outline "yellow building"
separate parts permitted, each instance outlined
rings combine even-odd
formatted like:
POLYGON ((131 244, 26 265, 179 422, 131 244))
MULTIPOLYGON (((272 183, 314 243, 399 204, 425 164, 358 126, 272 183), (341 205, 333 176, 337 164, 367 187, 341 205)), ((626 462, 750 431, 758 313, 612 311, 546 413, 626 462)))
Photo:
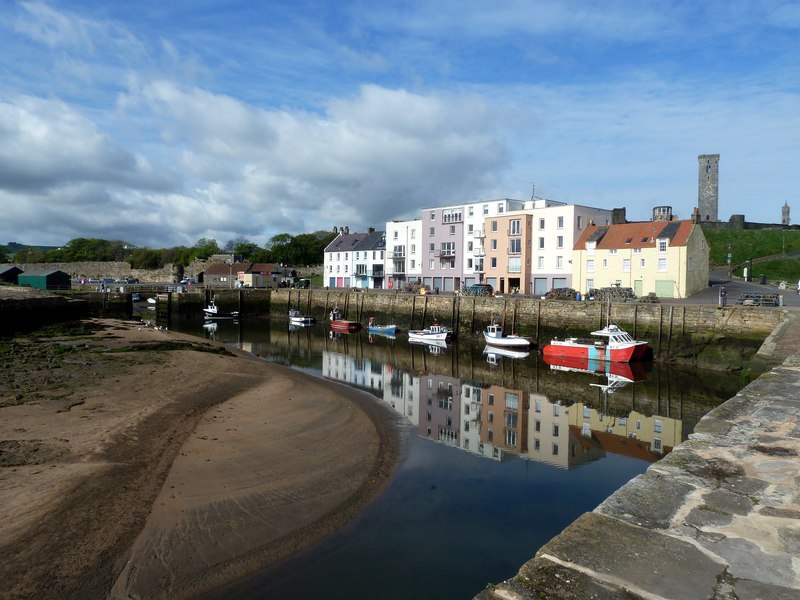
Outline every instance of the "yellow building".
POLYGON ((576 243, 573 250, 573 287, 583 293, 593 289, 613 286, 630 287, 637 296, 653 293, 660 297, 685 298, 707 287, 709 272, 709 248, 701 227, 687 220, 629 223, 587 227, 576 243))

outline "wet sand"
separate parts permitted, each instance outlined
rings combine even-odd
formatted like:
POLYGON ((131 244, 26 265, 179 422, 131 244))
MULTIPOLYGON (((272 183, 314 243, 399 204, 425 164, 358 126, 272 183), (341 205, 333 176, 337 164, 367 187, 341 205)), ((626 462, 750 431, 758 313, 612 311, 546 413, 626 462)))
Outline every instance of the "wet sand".
POLYGON ((0 372, 10 381, 0 397, 0 598, 132 597, 185 598, 222 585, 271 564, 324 537, 358 513, 384 487, 397 462, 400 444, 394 413, 366 393, 277 366, 239 352, 219 352, 220 344, 122 321, 95 321, 98 330, 90 335, 40 340, 17 339, 0 372))

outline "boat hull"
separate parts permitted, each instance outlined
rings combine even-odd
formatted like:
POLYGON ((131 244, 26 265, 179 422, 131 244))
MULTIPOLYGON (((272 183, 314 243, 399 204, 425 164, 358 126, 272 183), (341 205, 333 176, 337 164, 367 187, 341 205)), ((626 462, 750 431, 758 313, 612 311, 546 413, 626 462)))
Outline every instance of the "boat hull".
POLYGON ((370 326, 367 328, 369 333, 381 334, 382 335, 395 336, 398 328, 394 325, 388 325, 386 326, 370 326))
POLYGON ((552 358, 577 358, 598 361, 629 362, 644 359, 648 346, 646 342, 637 342, 614 348, 595 344, 585 344, 577 342, 555 340, 544 347, 542 352, 545 359, 552 358))
POLYGON ((409 341, 416 341, 425 343, 434 342, 446 342, 451 336, 450 332, 427 333, 423 331, 416 331, 412 330, 408 332, 409 341))
POLYGON ((484 333, 485 342, 490 345, 503 348, 516 349, 526 349, 530 347, 531 343, 531 339, 520 336, 512 335, 499 337, 484 333))
POLYGON ((204 308, 204 319, 237 319, 239 315, 238 312, 227 312, 211 311, 204 308))
POLYGON ((362 328, 361 324, 355 321, 341 320, 335 320, 330 322, 330 326, 332 330, 342 332, 357 332, 362 328))
POLYGON ((304 317, 289 317, 289 323, 297 325, 311 325, 315 323, 315 317, 306 316, 304 317))

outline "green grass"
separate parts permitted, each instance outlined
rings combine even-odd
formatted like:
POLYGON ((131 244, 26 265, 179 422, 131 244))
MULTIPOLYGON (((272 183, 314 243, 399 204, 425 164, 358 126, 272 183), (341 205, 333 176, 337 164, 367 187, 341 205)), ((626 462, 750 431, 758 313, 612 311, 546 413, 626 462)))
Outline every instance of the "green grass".
MULTIPOLYGON (((727 255, 730 250, 732 257, 732 265, 735 267, 755 258, 800 252, 800 231, 790 230, 727 230, 703 229, 710 248, 710 261, 712 266, 723 266, 727 264, 727 255)), ((770 277, 765 265, 754 265, 754 271, 759 275, 763 273, 771 278, 782 279, 797 277, 800 270, 795 270, 792 274, 770 277)), ((792 261, 775 261, 779 262, 794 262, 792 261)))
MULTIPOLYGON (((769 281, 787 281, 787 289, 796 290, 797 282, 800 277, 800 259, 782 259, 753 265, 752 272, 753 279, 758 278, 762 275, 766 276, 769 281)), ((739 277, 743 277, 743 268, 733 269, 733 274, 739 277)))

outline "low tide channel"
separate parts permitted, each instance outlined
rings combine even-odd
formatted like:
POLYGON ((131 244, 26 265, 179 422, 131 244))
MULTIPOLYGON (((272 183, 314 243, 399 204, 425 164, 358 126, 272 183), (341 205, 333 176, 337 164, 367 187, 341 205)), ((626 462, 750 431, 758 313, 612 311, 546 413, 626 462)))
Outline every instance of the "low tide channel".
POLYGON ((366 334, 332 334, 321 324, 291 330, 285 321, 261 321, 172 324, 173 329, 230 344, 268 360, 368 391, 400 414, 408 437, 405 457, 388 489, 355 520, 331 537, 302 554, 207 596, 216 599, 344 599, 378 597, 387 600, 415 597, 466 599, 489 585, 510 578, 543 545, 584 512, 592 510, 608 496, 686 439, 701 416, 738 392, 742 383, 736 374, 671 368, 649 364, 608 368, 607 364, 547 365, 534 350, 520 358, 488 352, 483 343, 461 340, 442 349, 410 344, 402 332, 394 339, 366 334))

